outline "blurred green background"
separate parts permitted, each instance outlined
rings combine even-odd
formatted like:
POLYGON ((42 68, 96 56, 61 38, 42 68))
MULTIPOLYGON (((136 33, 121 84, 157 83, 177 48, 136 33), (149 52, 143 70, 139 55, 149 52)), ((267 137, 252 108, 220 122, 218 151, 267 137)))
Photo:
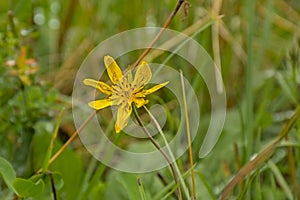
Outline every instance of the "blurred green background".
MULTIPOLYGON (((75 131, 72 116, 71 96, 76 72, 86 56, 97 44, 113 35, 123 31, 139 27, 156 26, 161 27, 176 5, 177 0, 148 1, 138 0, 129 1, 115 0, 9 0, 0 2, 0 155, 11 163, 18 177, 29 178, 41 167, 61 109, 65 107, 54 149, 57 150, 75 131)), ((168 28, 190 35, 202 45, 220 67, 227 95, 227 114, 226 121, 221 137, 212 152, 204 159, 197 158, 203 135, 193 141, 193 152, 197 170, 196 179, 198 199, 216 199, 233 175, 269 142, 278 135, 283 125, 291 116, 299 104, 300 64, 300 1, 294 0, 239 0, 189 0, 186 9, 181 8, 168 28)), ((49 168, 54 175, 58 199, 141 199, 136 177, 142 178, 147 199, 161 199, 163 195, 168 199, 176 199, 174 194, 169 196, 161 190, 174 179, 168 170, 138 175, 122 173, 108 168, 97 161, 85 149, 78 138, 70 146, 49 168), (158 173, 164 177, 166 183, 159 178, 158 173)), ((300 131, 298 122, 290 132, 288 137, 276 150, 270 162, 266 163, 247 176, 246 180, 237 186, 231 195, 231 199, 300 199, 300 154, 299 147, 300 131)), ((199 134, 206 130, 210 119, 210 101, 208 92, 203 81, 197 81, 194 71, 183 68, 185 76, 194 84, 204 116, 201 120, 199 134)), ((53 199, 50 186, 51 182, 47 176, 43 178, 45 185, 43 192, 29 199, 53 199)), ((0 178, 0 199, 17 198, 4 181, 0 178)), ((187 154, 177 161, 183 173, 189 168, 187 154)), ((174 133, 178 119, 169 118, 170 130, 165 131, 170 134, 174 133)), ((186 63, 178 58, 169 60, 170 65, 184 66, 186 63)), ((119 143, 124 149, 130 143, 135 143, 133 139, 127 138, 119 143)), ((166 94, 163 102, 171 104, 173 95, 166 94)), ((110 116, 103 116, 105 126, 109 126, 110 116)), ((163 54, 154 61, 161 62, 168 54, 163 54)))

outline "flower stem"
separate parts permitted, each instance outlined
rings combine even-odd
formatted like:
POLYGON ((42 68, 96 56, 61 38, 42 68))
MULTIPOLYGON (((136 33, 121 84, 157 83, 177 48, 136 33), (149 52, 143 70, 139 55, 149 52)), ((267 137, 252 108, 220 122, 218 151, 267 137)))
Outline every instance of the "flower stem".
MULTIPOLYGON (((72 141, 76 138, 78 134, 88 123, 95 115, 97 112, 98 111, 94 111, 94 112, 89 115, 89 116, 82 124, 72 135, 64 144, 51 158, 48 163, 48 165, 49 165, 55 161, 53 160, 56 160, 59 155, 64 152, 64 151, 72 141)), ((42 170, 43 169, 39 169, 37 173, 40 173, 42 170)))
POLYGON ((175 170, 176 170, 179 177, 180 182, 183 188, 187 199, 190 199, 190 195, 187 187, 182 176, 178 166, 177 165, 175 161, 176 160, 170 148, 167 140, 162 130, 162 129, 157 121, 150 111, 148 110, 146 106, 143 106, 143 107, 148 113, 150 117, 153 121, 155 125, 161 136, 162 137, 167 149, 168 150, 172 160, 174 161, 175 165, 175 170))
POLYGON ((155 37, 149 45, 150 46, 146 49, 145 50, 138 59, 132 66, 132 69, 134 69, 145 57, 150 51, 158 40, 164 31, 169 25, 175 16, 179 9, 182 5, 182 4, 186 2, 186 0, 178 0, 176 7, 174 9, 165 22, 163 26, 155 37))
POLYGON ((144 132, 148 137, 152 143, 159 151, 166 160, 168 163, 170 167, 173 174, 175 183, 177 188, 177 193, 178 199, 182 200, 182 197, 180 188, 178 180, 178 177, 175 171, 175 168, 173 162, 172 163, 169 157, 168 157, 164 151, 163 152, 160 146, 155 140, 149 132, 145 127, 136 110, 135 106, 133 106, 133 111, 135 118, 136 118, 138 123, 144 132))

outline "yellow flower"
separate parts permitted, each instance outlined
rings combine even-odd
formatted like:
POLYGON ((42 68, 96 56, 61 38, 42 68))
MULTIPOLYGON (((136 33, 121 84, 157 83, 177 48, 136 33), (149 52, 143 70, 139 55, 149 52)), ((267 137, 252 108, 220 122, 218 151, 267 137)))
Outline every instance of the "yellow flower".
POLYGON ((120 68, 112 57, 108 56, 104 56, 104 61, 109 77, 112 83, 111 86, 103 82, 90 79, 86 79, 82 82, 87 85, 93 87, 97 89, 108 96, 104 99, 92 101, 87 104, 96 110, 99 110, 109 106, 118 106, 117 115, 117 119, 115 125, 116 134, 118 133, 127 125, 130 115, 132 111, 132 102, 138 108, 148 103, 148 99, 145 99, 146 95, 150 94, 158 90, 168 84, 168 81, 157 85, 149 89, 143 89, 146 84, 151 80, 152 74, 150 68, 144 60, 137 68, 135 74, 134 79, 132 79, 131 70, 127 73, 123 74, 120 68))

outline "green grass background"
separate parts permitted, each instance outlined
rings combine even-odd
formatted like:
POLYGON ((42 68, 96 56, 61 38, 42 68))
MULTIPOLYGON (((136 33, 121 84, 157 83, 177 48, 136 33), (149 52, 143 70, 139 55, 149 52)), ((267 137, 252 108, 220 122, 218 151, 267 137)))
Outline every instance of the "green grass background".
MULTIPOLYGON (((8 160, 14 168, 18 177, 28 178, 41 167, 49 143, 61 108, 66 106, 55 145, 55 150, 68 139, 74 131, 71 109, 71 97, 75 75, 83 60, 94 47, 106 38, 123 31, 139 27, 152 26, 161 27, 177 3, 176 0, 148 1, 138 0, 129 1, 115 0, 70 0, 66 1, 52 0, 10 0, 0 1, 0 155, 8 160), (38 73, 29 76, 32 81, 30 86, 24 85, 17 77, 11 76, 5 63, 9 60, 15 60, 19 57, 21 47, 26 47, 28 58, 36 58, 39 68, 38 73)), ((227 111, 226 122, 219 141, 211 153, 204 159, 197 158, 202 138, 196 138, 193 145, 196 175, 197 199, 217 199, 228 182, 238 171, 245 164, 268 143, 278 135, 285 122, 289 119, 299 105, 300 63, 300 1, 292 0, 245 0, 241 1, 233 0, 214 1, 204 0, 189 0, 190 5, 187 16, 182 8, 174 18, 169 28, 182 32, 206 17, 213 17, 214 7, 220 4, 219 14, 223 18, 206 27, 201 26, 189 34, 193 34, 202 28, 194 37, 220 66, 227 97, 227 111), (219 46, 213 46, 215 41, 219 46)), ((169 192, 162 189, 167 186, 158 178, 157 173, 162 174, 168 184, 172 182, 172 176, 167 169, 145 174, 127 174, 109 168, 96 161, 85 149, 77 138, 70 147, 48 168, 60 174, 58 180, 63 180, 63 184, 57 186, 58 199, 141 199, 137 178, 141 178, 146 199, 175 199, 174 195, 165 195, 169 192)), ((287 137, 278 147, 270 160, 247 175, 244 181, 238 185, 230 195, 230 199, 300 199, 300 157, 299 144, 300 134, 298 121, 287 137)), ((210 99, 204 83, 192 70, 186 70, 184 61, 176 57, 169 61, 171 66, 175 64, 184 71, 185 76, 193 84, 198 96, 203 117, 200 122, 200 133, 207 129, 210 117, 210 99)), ((0 197, 9 199, 14 195, 0 178, 0 197)), ((45 191, 34 199, 52 199, 49 180, 45 180, 45 191)), ((179 119, 168 117, 168 134, 175 133, 179 119)), ((103 111, 102 115, 110 135, 114 139, 110 115, 103 111)), ((189 168, 187 153, 177 161, 183 173, 189 168)), ((124 148, 137 141, 125 136, 118 144, 124 148)), ((173 94, 167 94, 163 99, 152 99, 172 106, 173 94)), ((163 54, 154 61, 161 62, 168 54, 163 54)), ((142 148, 149 143, 138 143, 136 148, 142 148)), ((138 57, 140 51, 133 54, 138 57)), ((190 187, 190 178, 186 182, 190 187)))

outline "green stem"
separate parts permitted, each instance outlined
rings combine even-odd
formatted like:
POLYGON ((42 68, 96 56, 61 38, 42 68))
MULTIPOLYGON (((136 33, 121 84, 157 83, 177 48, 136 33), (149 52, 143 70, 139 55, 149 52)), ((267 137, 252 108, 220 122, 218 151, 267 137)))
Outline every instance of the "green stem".
POLYGON ((135 107, 133 105, 133 111, 134 115, 137 120, 137 121, 146 135, 147 135, 152 143, 159 151, 166 160, 168 163, 171 169, 177 189, 177 191, 178 199, 182 200, 182 197, 180 188, 178 180, 178 177, 175 171, 174 163, 171 161, 164 151, 163 152, 160 146, 155 140, 149 132, 145 127, 137 112, 135 107))
POLYGON ((143 107, 148 113, 150 117, 153 121, 161 136, 162 137, 168 151, 171 157, 171 160, 173 160, 175 164, 175 166, 174 164, 177 173, 179 177, 180 182, 184 190, 185 194, 188 200, 190 197, 190 195, 187 187, 181 175, 179 168, 176 163, 176 160, 169 146, 167 139, 166 139, 164 134, 159 124, 155 118, 147 108, 148 107, 143 106, 143 107))
POLYGON ((138 181, 138 186, 140 194, 142 200, 146 200, 147 199, 146 196, 143 185, 141 179, 142 178, 138 178, 137 183, 138 181))

